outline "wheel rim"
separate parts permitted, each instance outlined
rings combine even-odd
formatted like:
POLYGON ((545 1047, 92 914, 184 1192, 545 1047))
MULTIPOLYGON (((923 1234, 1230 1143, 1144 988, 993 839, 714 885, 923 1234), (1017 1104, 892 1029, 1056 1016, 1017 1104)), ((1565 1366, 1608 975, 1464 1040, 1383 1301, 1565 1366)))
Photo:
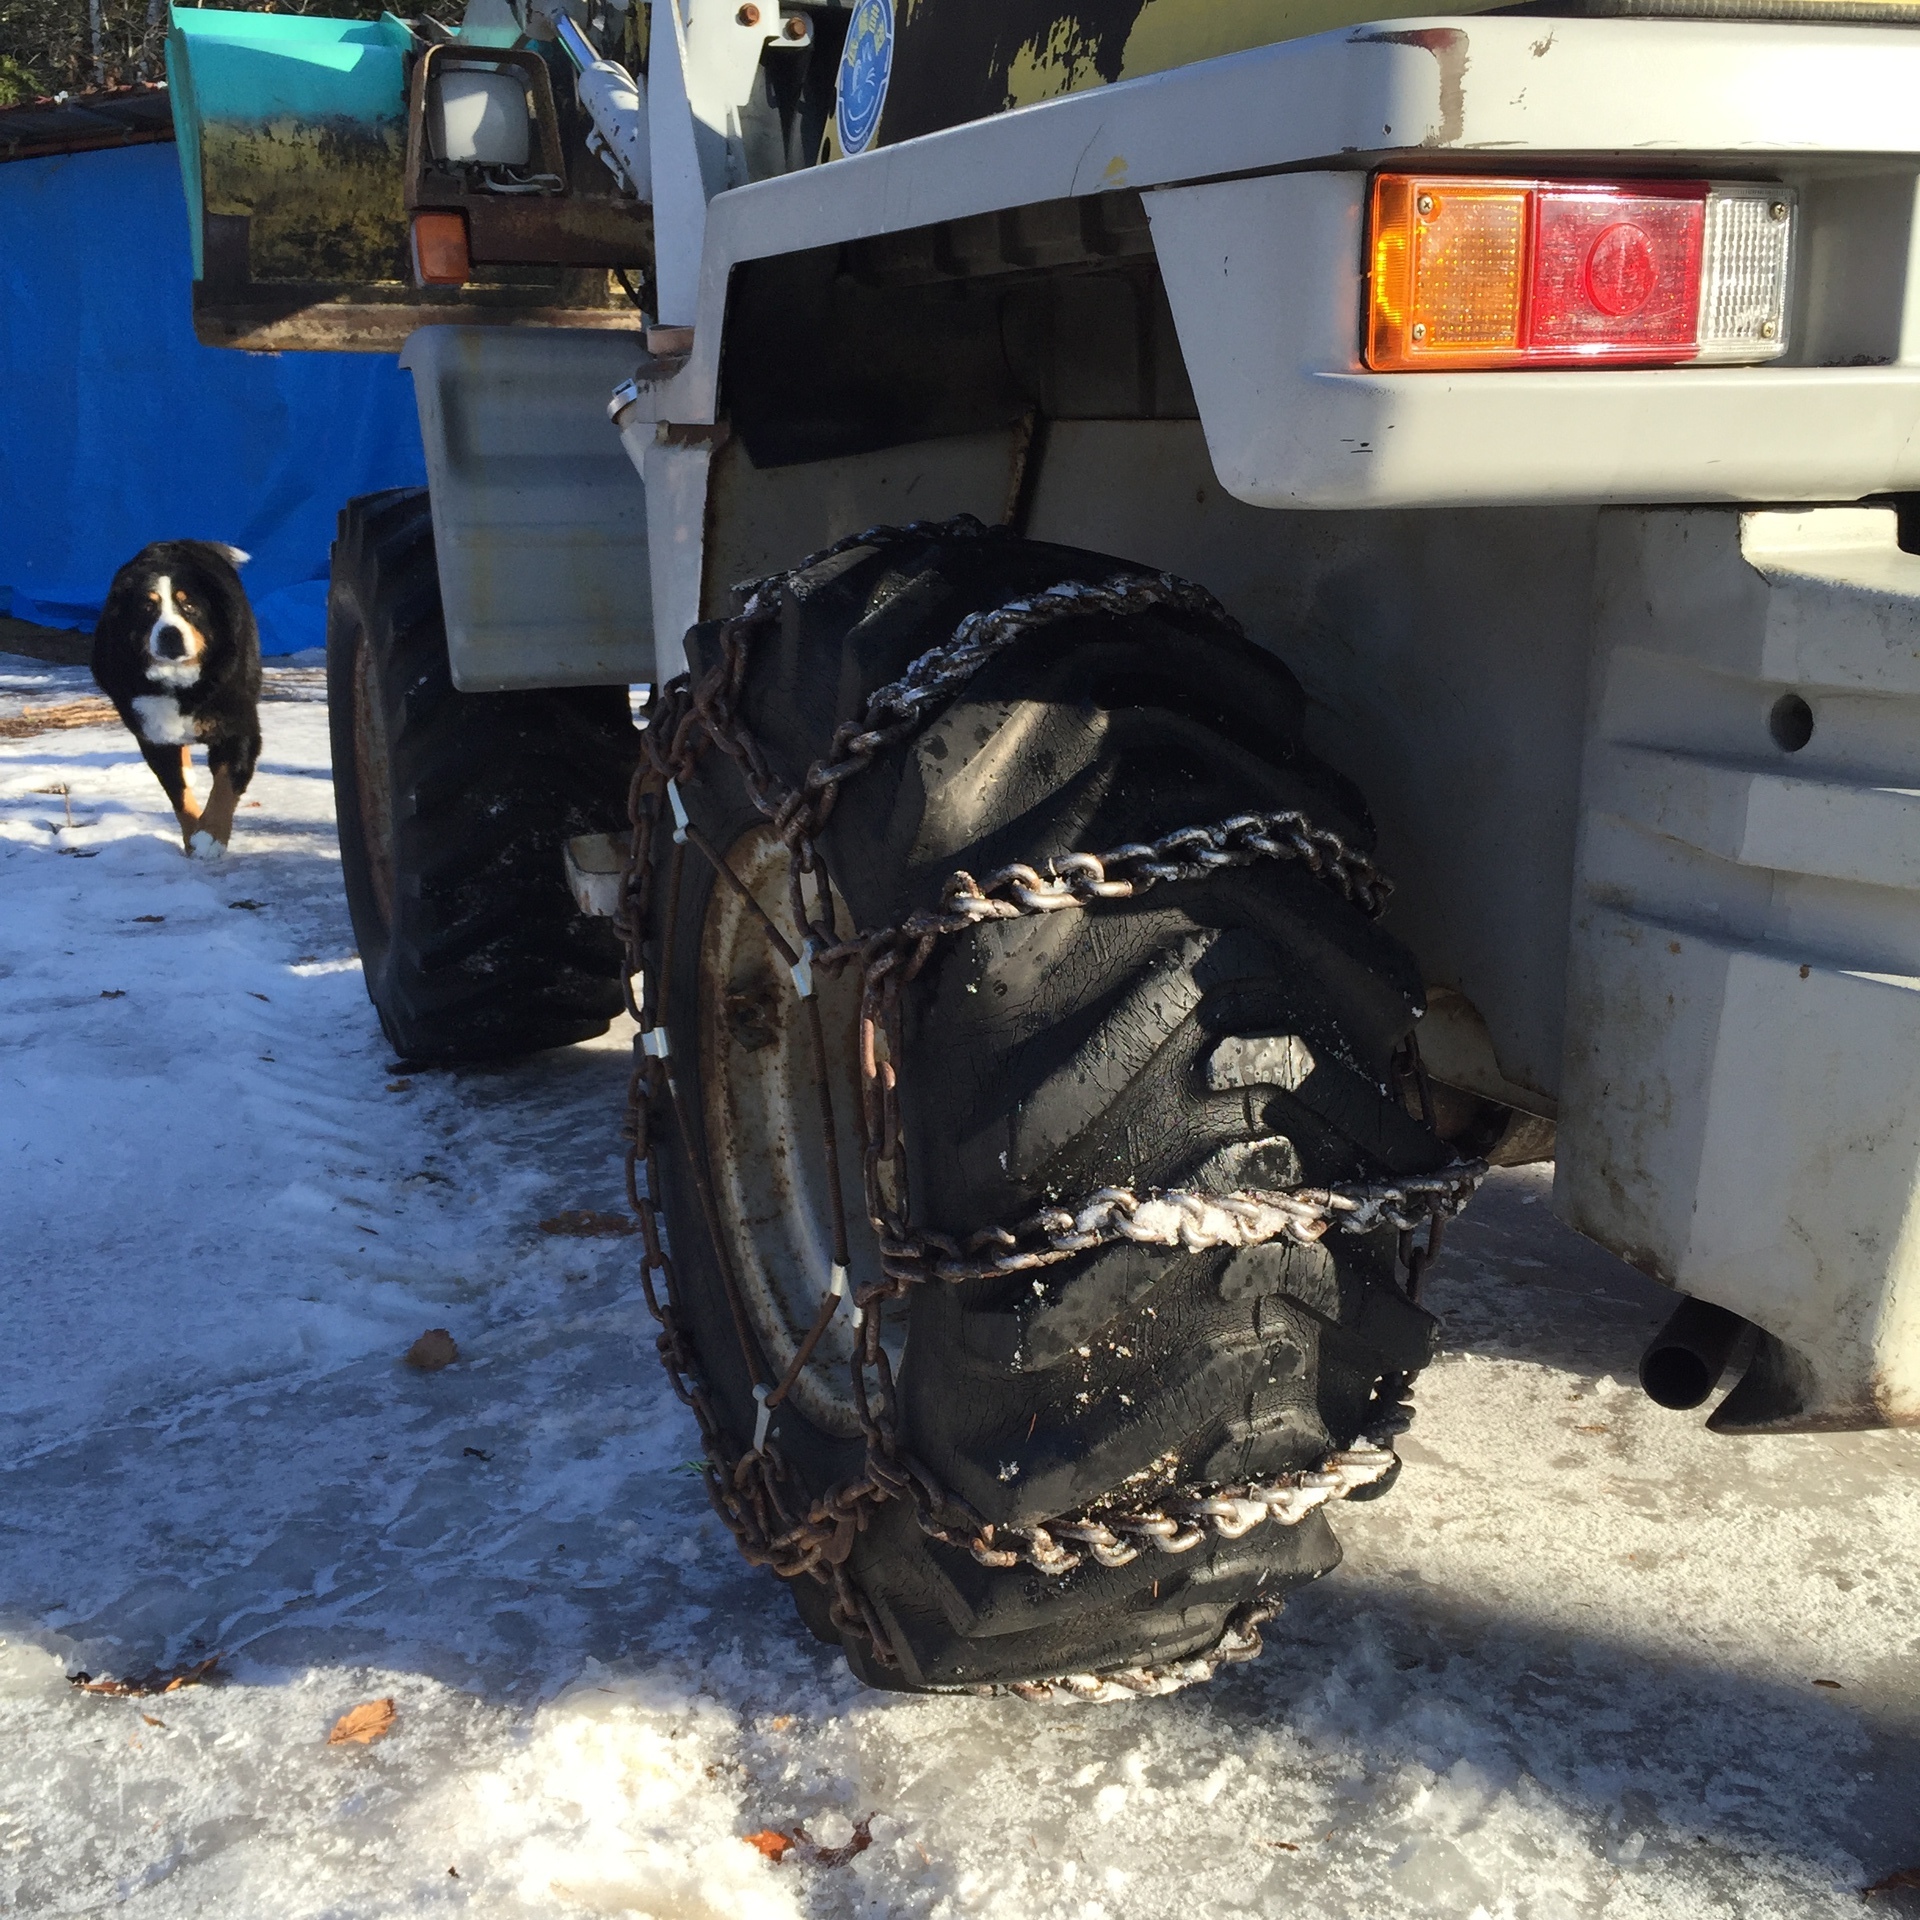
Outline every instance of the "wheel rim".
MULTIPOLYGON (((758 914, 725 881, 716 881, 704 920, 700 959, 700 1060, 703 1108, 718 1226, 749 1322, 776 1380, 784 1377, 824 1303, 830 1285, 833 1238, 827 1153, 820 1119, 818 1063, 805 1008, 758 914)), ((881 1277, 861 1188, 854 1039, 860 1002, 857 971, 815 971, 837 1138, 841 1197, 848 1225, 850 1294, 881 1277)), ((861 1431, 850 1380, 855 1317, 851 1296, 842 1302, 788 1396, 806 1418, 828 1433, 852 1438, 861 1431)), ((729 848, 727 862, 791 946, 798 947, 787 904, 787 849, 771 830, 756 826, 729 848)), ((882 1340, 896 1366, 904 1349, 904 1317, 889 1313, 882 1340)))
POLYGON ((353 643, 352 712, 355 763, 354 777, 359 829, 371 887, 383 928, 391 930, 394 916, 394 857, 392 809, 386 720, 364 627, 353 643))

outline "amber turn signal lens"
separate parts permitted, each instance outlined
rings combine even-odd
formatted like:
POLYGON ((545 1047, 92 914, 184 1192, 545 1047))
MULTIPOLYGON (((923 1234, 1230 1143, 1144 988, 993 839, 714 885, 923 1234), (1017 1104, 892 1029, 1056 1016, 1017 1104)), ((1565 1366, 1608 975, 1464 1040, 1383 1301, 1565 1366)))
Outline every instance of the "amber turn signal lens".
POLYGON ((464 285, 470 277, 470 255, 465 212, 454 210, 416 212, 412 222, 412 255, 415 280, 421 286, 464 285))
POLYGON ((1368 364, 1381 369, 1498 363, 1519 351, 1524 305, 1529 197, 1526 182, 1477 181, 1385 175, 1375 181, 1372 229, 1372 272, 1368 364))
POLYGON ((1459 365, 1509 356, 1518 348, 1523 305, 1528 195, 1523 183, 1420 180, 1406 176, 1383 176, 1375 183, 1373 233, 1373 297, 1368 359, 1374 367, 1402 367, 1439 362, 1459 365))

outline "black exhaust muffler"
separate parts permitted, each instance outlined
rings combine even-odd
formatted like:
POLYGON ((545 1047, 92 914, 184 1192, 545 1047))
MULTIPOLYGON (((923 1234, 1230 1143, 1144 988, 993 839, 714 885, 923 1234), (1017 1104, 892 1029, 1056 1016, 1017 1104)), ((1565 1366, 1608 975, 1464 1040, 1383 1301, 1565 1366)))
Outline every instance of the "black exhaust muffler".
POLYGON ((1750 1323, 1720 1306, 1689 1297, 1685 1299, 1645 1350, 1638 1372, 1643 1389, 1658 1405, 1675 1410, 1688 1410, 1703 1404, 1718 1386, 1737 1342, 1750 1323))

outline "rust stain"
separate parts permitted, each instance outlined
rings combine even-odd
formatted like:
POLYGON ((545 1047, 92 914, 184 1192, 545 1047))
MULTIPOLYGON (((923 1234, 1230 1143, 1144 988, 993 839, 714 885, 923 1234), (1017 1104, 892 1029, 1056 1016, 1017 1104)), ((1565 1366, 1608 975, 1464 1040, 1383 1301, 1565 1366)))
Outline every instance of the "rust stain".
POLYGON ((663 422, 656 424, 655 444, 666 447, 716 450, 725 444, 731 435, 729 425, 725 421, 714 424, 663 422))
POLYGON ((1351 37, 1354 44, 1392 44, 1419 47, 1435 55, 1439 68, 1441 121, 1437 129, 1431 129, 1419 144, 1428 148, 1453 145, 1461 139, 1464 126, 1464 77, 1469 64, 1468 35, 1463 29, 1439 27, 1386 32, 1360 31, 1351 37))

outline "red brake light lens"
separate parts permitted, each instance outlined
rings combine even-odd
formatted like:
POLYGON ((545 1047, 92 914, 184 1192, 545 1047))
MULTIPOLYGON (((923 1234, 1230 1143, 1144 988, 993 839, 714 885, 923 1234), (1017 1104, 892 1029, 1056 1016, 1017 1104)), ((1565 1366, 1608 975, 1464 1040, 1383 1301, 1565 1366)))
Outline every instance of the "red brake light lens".
POLYGON ((1540 191, 1535 198, 1528 350, 1534 353, 1561 349, 1588 359, 1690 354, 1695 339, 1706 195, 1705 182, 1689 191, 1627 192, 1617 188, 1540 191))

